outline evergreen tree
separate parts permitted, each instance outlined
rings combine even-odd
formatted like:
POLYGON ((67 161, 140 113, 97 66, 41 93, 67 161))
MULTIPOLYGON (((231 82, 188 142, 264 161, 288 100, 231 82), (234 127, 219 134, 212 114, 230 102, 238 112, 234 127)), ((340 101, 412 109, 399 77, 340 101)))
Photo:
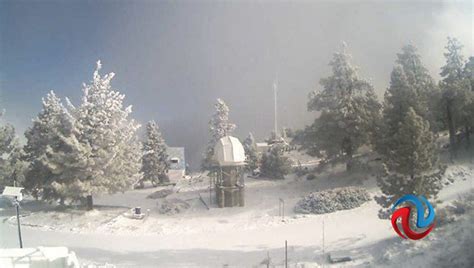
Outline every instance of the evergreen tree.
POLYGON ((128 189, 140 179, 140 162, 141 158, 140 145, 135 134, 140 125, 133 120, 129 118, 132 111, 131 106, 124 107, 123 102, 125 96, 111 87, 111 81, 114 76, 114 72, 101 77, 99 73, 101 65, 99 60, 91 83, 83 86, 82 104, 76 108, 69 102, 70 109, 75 119, 75 124, 79 133, 78 140, 82 147, 91 148, 87 158, 88 162, 87 168, 77 176, 73 185, 78 195, 88 198, 90 209, 92 204, 92 195, 106 193, 114 193, 128 189))
MULTIPOLYGON (((444 55, 446 59, 446 64, 441 69, 441 73, 442 81, 439 83, 442 90, 442 104, 441 106, 444 110, 444 117, 447 123, 449 134, 451 156, 452 158, 456 157, 457 146, 456 141, 456 134, 459 128, 466 125, 469 130, 469 123, 472 116, 469 112, 468 108, 472 99, 471 83, 470 79, 466 79, 465 72, 465 62, 461 51, 463 46, 459 42, 457 39, 448 37, 448 43, 444 55)), ((466 135, 469 135, 469 131, 467 131, 466 135)))
POLYGON ((384 159, 384 174, 378 177, 378 184, 382 192, 382 196, 377 197, 376 200, 383 208, 380 212, 380 217, 386 217, 393 202, 405 194, 423 195, 428 198, 436 197, 442 186, 441 181, 441 176, 444 172, 445 168, 441 167, 436 171, 437 156, 435 142, 435 137, 430 128, 429 123, 420 116, 418 116, 413 108, 408 108, 405 118, 400 122, 398 130, 394 135, 394 141, 398 144, 384 159))
POLYGON ((206 151, 205 158, 202 165, 203 169, 211 169, 214 164, 214 159, 213 161, 214 153, 214 147, 217 142, 222 138, 229 135, 233 132, 237 125, 229 122, 229 109, 225 102, 221 99, 217 99, 215 106, 216 111, 209 122, 209 132, 211 137, 206 151))
POLYGON ((466 63, 464 69, 464 77, 468 80, 470 85, 471 91, 474 91, 474 57, 472 56, 471 56, 466 63))
POLYGON ((22 150, 19 144, 15 134, 15 130, 13 126, 9 124, 5 124, 0 126, 0 186, 20 186, 24 181, 24 175, 26 164, 22 159, 22 150))
POLYGON ((159 183, 166 183, 170 181, 167 175, 169 167, 168 156, 167 151, 167 147, 158 126, 154 121, 149 121, 146 127, 146 139, 142 147, 142 165, 141 172, 143 173, 143 177, 142 181, 150 181, 153 185, 157 185, 159 183))
POLYGON ((277 179, 284 179, 284 176, 288 174, 291 170, 291 161, 288 157, 284 156, 284 147, 278 144, 275 144, 270 148, 269 152, 265 153, 262 157, 261 170, 261 175, 268 178, 277 179))
POLYGON ((402 122, 410 108, 414 109, 416 113, 424 119, 429 121, 433 131, 439 130, 439 124, 435 119, 435 115, 431 112, 436 105, 439 98, 439 92, 427 70, 423 65, 415 47, 411 45, 407 45, 402 48, 402 52, 397 54, 397 58, 396 65, 391 74, 390 86, 386 92, 385 97, 383 111, 383 118, 379 129, 376 146, 377 151, 383 155, 390 153, 398 145, 393 139, 393 135, 397 132, 400 122, 402 122))
POLYGON ((59 98, 51 91, 43 100, 43 108, 36 119, 33 122, 33 126, 28 129, 24 134, 27 139, 27 143, 24 148, 25 153, 24 158, 29 164, 24 185, 27 191, 37 198, 40 197, 45 200, 59 200, 62 204, 66 198, 74 200, 78 199, 78 194, 75 190, 69 191, 65 191, 65 186, 72 182, 76 176, 82 173, 86 169, 87 163, 87 153, 91 150, 80 145, 76 137, 78 133, 74 125, 74 119, 61 103, 59 98))
POLYGON ((46 156, 42 161, 44 165, 48 168, 53 175, 52 180, 52 187, 60 197, 61 205, 66 198, 72 201, 84 201, 83 189, 84 185, 82 181, 85 175, 94 164, 92 157, 92 149, 89 144, 80 142, 78 138, 82 135, 77 127, 76 119, 64 109, 65 112, 61 114, 60 121, 60 128, 55 133, 58 140, 59 138, 59 146, 52 147, 48 147, 46 156))
POLYGON ((327 78, 323 78, 320 82, 322 89, 311 93, 308 105, 308 110, 321 112, 320 118, 319 116, 310 128, 311 132, 307 137, 313 138, 311 148, 324 153, 330 158, 345 157, 347 170, 351 169, 353 155, 361 145, 371 143, 375 130, 375 123, 379 117, 380 105, 377 100, 372 85, 368 82, 359 78, 356 67, 352 66, 350 61, 351 57, 344 50, 339 53, 335 53, 331 64, 333 74, 327 78))
POLYGON ((28 129, 25 133, 27 142, 24 148, 25 154, 25 160, 29 163, 29 167, 26 173, 24 188, 36 198, 41 198, 45 200, 54 200, 62 197, 56 192, 52 186, 54 179, 54 174, 45 162, 47 162, 48 153, 51 149, 60 147, 60 140, 57 134, 61 127, 61 118, 63 113, 65 113, 64 109, 59 99, 52 90, 42 101, 43 106, 42 110, 33 121, 33 126, 28 129))
POLYGON ((464 70, 464 76, 466 80, 467 87, 471 89, 466 89, 466 107, 464 112, 465 124, 466 143, 468 149, 470 146, 470 135, 473 131, 474 127, 474 57, 471 56, 465 65, 464 70))
POLYGON ((244 139, 243 146, 245 151, 247 167, 249 171, 253 171, 259 167, 259 158, 258 154, 255 140, 252 133, 249 133, 249 134, 245 140, 244 139))

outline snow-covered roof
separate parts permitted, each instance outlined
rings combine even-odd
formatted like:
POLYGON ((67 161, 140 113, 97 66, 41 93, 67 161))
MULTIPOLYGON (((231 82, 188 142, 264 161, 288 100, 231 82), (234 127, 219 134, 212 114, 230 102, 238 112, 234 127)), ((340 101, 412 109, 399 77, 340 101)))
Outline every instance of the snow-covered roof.
POLYGON ((243 146, 237 138, 230 136, 225 136, 219 140, 216 144, 214 148, 214 157, 220 166, 237 166, 245 164, 245 152, 243 146))
POLYGON ((40 247, 36 248, 22 248, 0 249, 0 267, 43 267, 66 268, 79 267, 79 264, 76 255, 66 247, 40 247))

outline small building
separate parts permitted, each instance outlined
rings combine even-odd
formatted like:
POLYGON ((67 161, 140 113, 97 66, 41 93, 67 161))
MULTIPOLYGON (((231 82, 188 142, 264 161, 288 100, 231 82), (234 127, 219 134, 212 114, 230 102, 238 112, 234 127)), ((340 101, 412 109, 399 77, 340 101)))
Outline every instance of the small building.
POLYGON ((214 148, 214 157, 217 163, 218 170, 215 183, 216 197, 216 201, 219 208, 227 207, 244 206, 244 190, 245 186, 244 179, 245 159, 245 154, 243 146, 237 138, 229 136, 225 136, 217 142, 214 148))
POLYGON ((16 248, 0 249, 0 267, 5 268, 18 268, 22 267, 37 268, 41 268, 45 267, 52 268, 80 268, 80 265, 74 252, 65 247, 38 247, 36 248, 16 248))
POLYGON ((186 171, 185 152, 185 148, 183 147, 168 147, 167 150, 168 156, 168 160, 170 165, 168 173, 169 178, 170 176, 170 181, 175 182, 176 180, 181 178, 185 176, 186 171))

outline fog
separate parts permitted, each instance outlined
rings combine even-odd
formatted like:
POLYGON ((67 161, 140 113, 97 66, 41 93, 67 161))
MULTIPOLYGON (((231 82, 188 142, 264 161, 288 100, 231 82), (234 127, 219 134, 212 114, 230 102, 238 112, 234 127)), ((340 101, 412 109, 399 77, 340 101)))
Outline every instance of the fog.
POLYGON ((457 37, 465 46, 465 56, 473 55, 472 22, 472 5, 471 1, 450 3, 422 1, 383 2, 358 1, 278 2, 184 2, 98 2, 91 1, 84 3, 49 2, 45 3, 5 2, 0 3, 0 81, 1 105, 7 112, 5 119, 15 125, 21 135, 41 108, 40 98, 53 88, 60 97, 70 97, 76 104, 80 99, 81 82, 90 81, 96 59, 101 59, 105 70, 116 72, 114 86, 126 95, 126 102, 134 107, 133 116, 143 124, 152 119, 158 122, 169 145, 186 147, 188 161, 194 169, 199 166, 201 155, 208 141, 207 123, 213 111, 213 104, 218 97, 224 99, 230 107, 230 119, 237 124, 236 136, 243 138, 251 131, 259 140, 268 136, 273 127, 273 101, 272 84, 277 78, 279 86, 279 126, 300 128, 312 121, 315 115, 306 110, 307 94, 318 87, 319 79, 329 74, 328 62, 345 41, 362 76, 372 81, 380 98, 387 86, 396 55, 404 44, 411 43, 417 46, 425 64, 437 80, 440 67, 443 63, 443 50, 447 36, 457 37))

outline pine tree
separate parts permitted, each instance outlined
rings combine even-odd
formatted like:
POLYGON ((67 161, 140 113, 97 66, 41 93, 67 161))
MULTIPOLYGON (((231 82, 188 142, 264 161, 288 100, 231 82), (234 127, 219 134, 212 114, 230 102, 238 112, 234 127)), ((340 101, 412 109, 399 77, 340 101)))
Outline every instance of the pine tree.
POLYGON ((400 123, 405 117, 410 108, 414 109, 416 113, 424 119, 429 121, 433 131, 439 130, 439 125, 435 118, 432 108, 438 105, 439 94, 437 88, 427 70, 423 65, 415 47, 411 45, 407 45, 402 48, 402 52, 397 55, 396 65, 391 74, 390 86, 385 94, 382 123, 379 127, 376 150, 383 155, 390 153, 397 144, 393 140, 393 135, 396 133, 400 123))
POLYGON ((24 181, 24 174, 26 167, 26 163, 22 159, 22 150, 20 146, 17 138, 15 134, 15 130, 13 126, 9 124, 5 124, 0 126, 0 186, 20 186, 24 181))
POLYGON ((141 172, 143 173, 143 177, 142 181, 150 181, 153 185, 157 185, 159 183, 166 183, 170 181, 167 175, 169 167, 167 148, 158 126, 154 121, 149 121, 146 127, 146 139, 142 147, 143 156, 142 157, 142 165, 141 172))
POLYGON ((269 152, 263 154, 262 158, 261 171, 261 175, 268 178, 277 179, 284 179, 284 176, 288 174, 291 170, 291 161, 288 157, 284 156, 284 149, 280 144, 275 144, 270 148, 269 152))
POLYGON ((90 84, 84 84, 82 102, 80 106, 76 108, 69 102, 71 112, 75 119, 75 123, 79 135, 77 139, 81 146, 90 148, 87 158, 82 161, 89 160, 86 170, 77 176, 74 184, 75 190, 80 196, 88 199, 88 207, 92 207, 92 195, 107 193, 114 193, 128 189, 140 178, 140 165, 141 155, 140 146, 135 132, 141 126, 129 118, 132 111, 132 106, 124 107, 123 102, 125 95, 121 94, 110 85, 115 73, 110 73, 104 76, 99 75, 101 65, 99 61, 90 84))
POLYGON ((56 192, 52 186, 54 179, 54 175, 52 171, 48 166, 46 162, 52 148, 57 148, 61 146, 60 140, 57 134, 61 128, 61 117, 65 111, 59 99, 52 90, 46 97, 42 99, 43 106, 42 110, 34 120, 33 125, 24 133, 28 143, 24 146, 25 156, 25 160, 30 164, 25 179, 25 187, 27 191, 31 193, 34 197, 46 200, 54 200, 62 197, 56 192))
POLYGON ((45 200, 59 200, 62 204, 66 199, 77 200, 78 198, 76 190, 68 191, 64 190, 65 186, 72 182, 77 175, 82 173, 86 169, 87 163, 87 153, 89 150, 80 145, 76 137, 78 133, 74 126, 74 118, 69 114, 67 110, 61 103, 60 99, 51 91, 43 100, 43 108, 34 121, 32 126, 26 132, 27 143, 24 148, 25 153, 24 158, 29 164, 24 185, 27 191, 37 198, 41 198, 45 200))
POLYGON ((225 102, 221 99, 217 99, 215 106, 216 111, 209 122, 209 132, 211 137, 207 148, 205 158, 202 165, 203 169, 211 169, 214 164, 213 158, 214 154, 214 147, 217 142, 222 138, 231 134, 235 130, 236 126, 235 124, 229 122, 229 109, 225 102))
POLYGON ((408 108, 406 115, 399 124, 398 130, 394 135, 394 141, 398 144, 384 159, 384 174, 378 177, 378 184, 382 192, 382 196, 377 197, 376 200, 383 208, 379 214, 382 218, 388 216, 389 209, 393 202, 402 196, 406 194, 422 195, 428 198, 434 198, 442 187, 441 180, 441 176, 444 172, 445 168, 441 167, 436 171, 437 155, 435 141, 435 137, 430 128, 429 123, 416 113, 413 108, 408 108))
POLYGON ((466 144, 468 149, 471 145, 470 136, 474 129, 474 57, 471 56, 465 65, 464 70, 464 77, 466 81, 467 88, 471 88, 466 90, 466 107, 464 111, 465 125, 466 144))
POLYGON ((323 78, 320 82, 322 89, 311 93, 308 105, 308 110, 321 112, 320 118, 319 116, 310 128, 312 134, 306 136, 312 139, 312 151, 317 150, 324 153, 330 158, 345 157, 347 170, 350 170, 352 166, 352 157, 360 146, 364 144, 370 144, 373 138, 375 130, 375 123, 379 117, 380 105, 377 100, 372 85, 368 82, 359 78, 356 67, 352 66, 350 61, 351 57, 344 50, 339 53, 335 53, 331 64, 333 74, 327 78, 323 78))
POLYGON ((471 91, 474 91, 474 57, 472 56, 471 56, 466 63, 464 69, 464 77, 468 80, 470 85, 471 91))
POLYGON ((249 171, 253 171, 259 167, 259 158, 257 150, 256 143, 254 137, 252 133, 249 133, 249 134, 245 140, 244 139, 243 145, 245 152, 246 157, 247 167, 249 171))
POLYGON ((463 46, 459 42, 457 39, 448 37, 448 43, 444 55, 446 59, 446 64, 441 69, 441 73, 442 81, 439 83, 442 90, 442 106, 447 124, 449 134, 451 158, 455 158, 457 149, 456 136, 458 129, 464 125, 468 126, 468 124, 473 114, 467 113, 472 94, 470 86, 470 79, 466 79, 465 74, 465 63, 464 58, 461 52, 463 46))
POLYGON ((63 204, 66 199, 73 201, 83 201, 84 197, 82 189, 85 185, 82 183, 83 175, 88 173, 89 167, 94 165, 92 157, 92 149, 88 144, 79 142, 80 133, 75 120, 65 109, 60 118, 60 126, 59 130, 55 132, 57 139, 59 139, 59 146, 53 147, 48 147, 46 156, 42 161, 45 166, 50 170, 53 175, 52 187, 60 197, 60 203, 63 204))

